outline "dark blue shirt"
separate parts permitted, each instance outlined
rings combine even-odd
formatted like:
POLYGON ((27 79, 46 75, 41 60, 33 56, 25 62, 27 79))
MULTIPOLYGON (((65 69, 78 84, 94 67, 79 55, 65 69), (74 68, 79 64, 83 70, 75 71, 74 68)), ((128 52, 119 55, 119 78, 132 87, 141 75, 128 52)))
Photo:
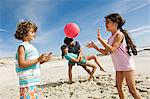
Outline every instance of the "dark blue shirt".
POLYGON ((78 41, 76 41, 75 40, 74 45, 69 45, 68 48, 68 52, 70 53, 79 54, 80 47, 81 47, 78 41))

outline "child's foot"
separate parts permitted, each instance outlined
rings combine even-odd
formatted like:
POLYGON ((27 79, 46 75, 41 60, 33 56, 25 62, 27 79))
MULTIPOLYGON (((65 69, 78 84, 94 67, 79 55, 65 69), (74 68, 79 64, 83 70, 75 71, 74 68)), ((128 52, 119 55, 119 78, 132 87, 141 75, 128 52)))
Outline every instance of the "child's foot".
POLYGON ((93 77, 94 79, 93 75, 92 77, 90 76, 88 79, 89 82, 93 77))
POLYGON ((76 83, 74 81, 69 81, 68 84, 76 83))
POLYGON ((90 81, 92 79, 90 78, 87 80, 90 81))

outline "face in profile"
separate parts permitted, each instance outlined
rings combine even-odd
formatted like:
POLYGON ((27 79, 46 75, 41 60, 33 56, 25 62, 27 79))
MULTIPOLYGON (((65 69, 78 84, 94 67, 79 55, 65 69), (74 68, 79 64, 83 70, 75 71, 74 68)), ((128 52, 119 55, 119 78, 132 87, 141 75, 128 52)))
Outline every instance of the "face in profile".
POLYGON ((112 31, 115 27, 114 23, 109 19, 106 19, 106 27, 107 31, 112 31))
POLYGON ((66 48, 62 50, 66 53, 68 52, 68 48, 66 46, 66 48))
POLYGON ((35 37, 36 36, 35 31, 32 27, 27 34, 27 37, 29 41, 33 40, 35 37))

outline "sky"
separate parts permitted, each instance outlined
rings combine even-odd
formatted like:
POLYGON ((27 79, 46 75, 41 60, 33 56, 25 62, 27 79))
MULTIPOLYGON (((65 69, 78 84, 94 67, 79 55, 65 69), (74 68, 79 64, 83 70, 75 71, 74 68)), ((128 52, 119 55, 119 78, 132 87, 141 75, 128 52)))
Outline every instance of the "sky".
POLYGON ((103 38, 107 40, 111 33, 106 31, 105 24, 105 16, 112 13, 117 13, 121 14, 126 21, 125 25, 122 27, 127 30, 128 30, 129 34, 138 48, 143 47, 150 46, 150 0, 0 0, 0 57, 15 56, 16 50, 17 52, 18 44, 22 41, 19 41, 14 38, 14 34, 16 30, 17 23, 21 20, 28 20, 34 22, 38 26, 37 37, 32 41, 33 45, 37 48, 40 53, 44 53, 53 52, 54 55, 61 55, 60 47, 63 43, 63 39, 65 38, 64 30, 64 26, 68 23, 73 22, 79 25, 80 29, 80 34, 73 40, 78 40, 81 45, 85 54, 93 54, 98 53, 93 49, 89 49, 85 47, 86 43, 90 41, 94 41, 99 47, 103 47, 98 41, 96 37, 97 33, 96 31, 99 27, 103 38))

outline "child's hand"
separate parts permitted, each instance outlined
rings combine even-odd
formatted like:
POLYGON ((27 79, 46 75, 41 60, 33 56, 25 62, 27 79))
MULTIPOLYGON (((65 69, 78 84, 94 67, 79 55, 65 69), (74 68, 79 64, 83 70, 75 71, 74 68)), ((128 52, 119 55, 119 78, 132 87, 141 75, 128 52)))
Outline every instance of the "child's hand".
POLYGON ((46 58, 46 54, 42 54, 38 59, 38 62, 41 62, 46 58))
POLYGON ((98 34, 97 36, 98 40, 101 40, 101 35, 99 27, 97 30, 98 34))
POLYGON ((82 50, 79 54, 82 55, 83 54, 82 50))
POLYGON ((86 47, 90 48, 94 48, 95 47, 95 43, 91 41, 92 42, 88 42, 86 46, 86 47))
POLYGON ((80 49, 79 52, 82 52, 82 49, 80 49))
POLYGON ((49 55, 45 54, 42 54, 38 59, 38 63, 39 61, 41 65, 42 64, 50 60, 52 56, 52 53, 47 54, 49 55))
POLYGON ((45 62, 49 61, 52 57, 52 53, 50 53, 46 56, 45 61, 45 62))
POLYGON ((82 57, 83 53, 82 50, 79 54, 79 58, 80 56, 79 61, 79 62, 82 61, 82 57))
POLYGON ((82 60, 82 56, 79 60, 80 63, 82 60))

